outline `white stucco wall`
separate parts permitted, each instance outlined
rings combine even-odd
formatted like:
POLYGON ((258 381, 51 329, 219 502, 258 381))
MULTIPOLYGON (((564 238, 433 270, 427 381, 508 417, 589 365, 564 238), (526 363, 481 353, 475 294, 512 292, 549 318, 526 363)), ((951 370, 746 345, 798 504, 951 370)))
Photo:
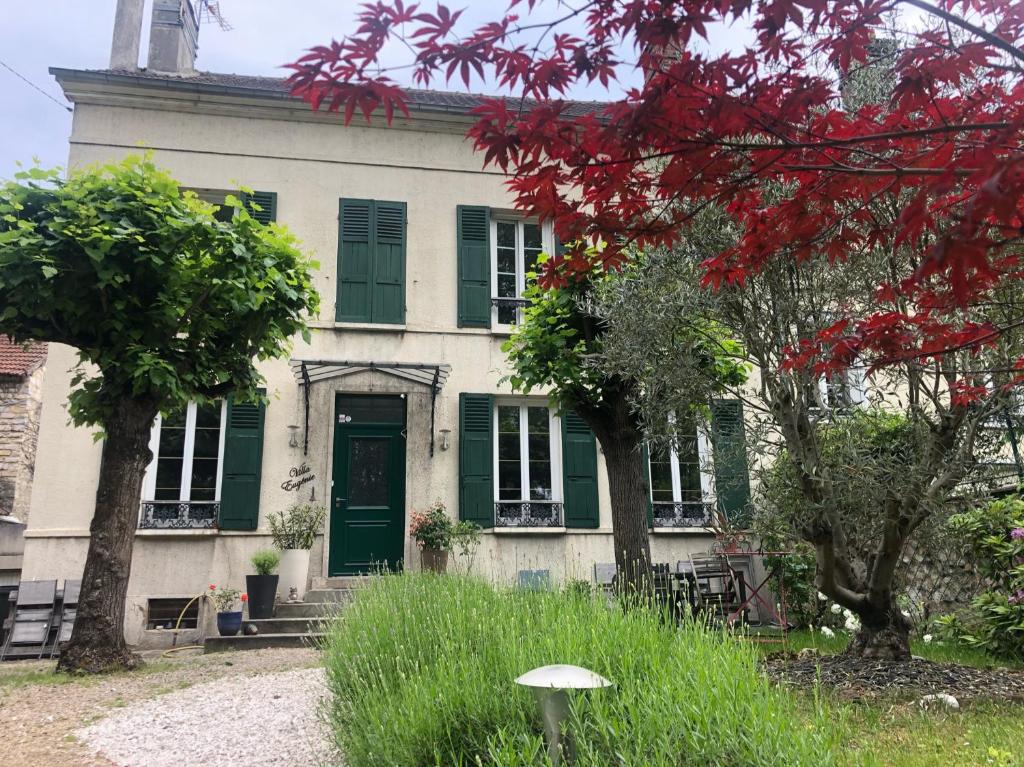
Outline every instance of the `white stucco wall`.
MULTIPOLYGON (((457 328, 456 205, 465 204, 511 207, 500 173, 480 171, 481 161, 462 136, 462 128, 424 122, 424 130, 342 127, 338 119, 313 119, 304 111, 284 108, 247 110, 236 104, 167 103, 160 95, 78 93, 69 160, 72 166, 115 159, 144 146, 185 186, 213 188, 249 187, 278 193, 277 220, 297 234, 305 251, 320 263, 316 281, 324 302, 309 345, 296 340, 295 358, 449 363, 452 373, 437 401, 436 430, 451 430, 451 449, 430 455, 430 400, 427 388, 375 372, 315 384, 312 389, 308 456, 289 444, 289 425, 303 423, 302 394, 285 359, 262 365, 271 402, 266 415, 259 530, 254 533, 203 531, 139 531, 136 538, 127 619, 129 642, 140 642, 148 597, 197 595, 210 582, 242 587, 250 553, 269 544, 265 515, 313 492, 320 502, 329 499, 335 392, 390 392, 406 394, 408 405, 406 509, 423 508, 440 498, 454 516, 458 507, 458 393, 511 393, 498 385, 506 364, 500 346, 505 337, 492 331, 457 328), (339 198, 347 197, 402 201, 408 203, 406 292, 407 320, 405 326, 341 326, 334 323, 339 198), (289 468, 307 462, 317 479, 297 494, 282 490, 289 468)), ((25 578, 80 578, 92 515, 101 447, 89 430, 69 426, 65 405, 75 353, 65 346, 50 349, 25 559, 25 578)), ((486 533, 477 558, 477 571, 509 583, 524 569, 550 569, 554 580, 591 577, 594 562, 613 562, 607 482, 599 454, 601 517, 598 530, 568 534, 486 533)), ((709 545, 707 535, 656 534, 651 542, 655 560, 673 562, 709 545)), ((311 578, 320 579, 325 570, 326 550, 321 543, 312 557, 311 578)), ((406 561, 417 568, 419 559, 407 538, 406 561)))

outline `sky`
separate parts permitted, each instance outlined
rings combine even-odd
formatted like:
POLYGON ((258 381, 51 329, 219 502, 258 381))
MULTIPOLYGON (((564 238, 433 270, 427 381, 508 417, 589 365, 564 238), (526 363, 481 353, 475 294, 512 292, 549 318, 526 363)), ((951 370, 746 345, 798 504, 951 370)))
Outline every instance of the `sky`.
MULTIPOLYGON (((35 157, 46 167, 66 164, 72 116, 60 90, 47 69, 52 66, 87 69, 107 67, 116 0, 35 0, 29 4, 14 0, 0 0, 4 19, 0 31, 0 179, 10 178, 17 169, 17 163, 30 164, 35 157)), ((296 59, 308 47, 342 36, 350 26, 361 0, 219 0, 223 13, 234 29, 224 32, 215 23, 201 26, 196 69, 243 74, 284 75, 279 65, 296 59)), ((452 0, 451 7, 469 7, 462 20, 468 27, 491 19, 505 9, 502 0, 452 0)), ((142 45, 142 64, 146 56, 151 0, 147 0, 142 45)), ((395 63, 406 58, 404 51, 395 51, 395 63)), ((488 91, 486 84, 475 83, 475 91, 488 91)), ((600 97, 596 90, 578 97, 600 97)), ((450 90, 462 89, 461 83, 452 82, 450 90)), ((401 82, 405 73, 395 73, 395 78, 401 82)))

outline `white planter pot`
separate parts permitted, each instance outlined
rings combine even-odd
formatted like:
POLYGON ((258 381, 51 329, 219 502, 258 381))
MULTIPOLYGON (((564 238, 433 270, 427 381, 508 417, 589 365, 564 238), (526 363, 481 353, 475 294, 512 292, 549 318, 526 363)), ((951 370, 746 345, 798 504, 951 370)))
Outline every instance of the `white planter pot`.
POLYGON ((279 566, 278 601, 283 602, 288 600, 290 590, 293 586, 297 589, 299 599, 303 599, 307 588, 310 551, 305 549, 288 549, 282 551, 279 566))

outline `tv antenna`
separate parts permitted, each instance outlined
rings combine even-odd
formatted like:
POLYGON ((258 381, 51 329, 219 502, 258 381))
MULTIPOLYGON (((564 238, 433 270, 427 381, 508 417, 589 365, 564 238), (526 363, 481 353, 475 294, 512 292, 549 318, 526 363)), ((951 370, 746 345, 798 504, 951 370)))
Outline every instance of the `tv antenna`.
POLYGON ((224 31, 229 31, 234 29, 224 16, 220 8, 220 2, 213 0, 198 0, 197 4, 198 20, 200 24, 207 23, 215 23, 224 31))

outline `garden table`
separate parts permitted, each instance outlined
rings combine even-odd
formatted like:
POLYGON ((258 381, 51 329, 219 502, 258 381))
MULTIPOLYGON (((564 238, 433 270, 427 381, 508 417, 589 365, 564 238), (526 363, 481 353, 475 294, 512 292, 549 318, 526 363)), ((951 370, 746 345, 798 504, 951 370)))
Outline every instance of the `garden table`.
MULTIPOLYGON (((786 615, 786 596, 784 582, 779 578, 778 603, 765 597, 770 583, 780 574, 785 558, 794 555, 793 551, 784 550, 774 551, 762 551, 745 551, 738 554, 751 558, 752 563, 756 557, 761 559, 765 573, 764 577, 759 581, 751 579, 746 596, 727 616, 727 623, 731 624, 752 606, 756 606, 762 624, 766 619, 772 619, 779 624, 784 642, 789 627, 786 615)), ((724 552, 720 556, 724 557, 731 570, 733 566, 728 558, 729 554, 724 552)))

